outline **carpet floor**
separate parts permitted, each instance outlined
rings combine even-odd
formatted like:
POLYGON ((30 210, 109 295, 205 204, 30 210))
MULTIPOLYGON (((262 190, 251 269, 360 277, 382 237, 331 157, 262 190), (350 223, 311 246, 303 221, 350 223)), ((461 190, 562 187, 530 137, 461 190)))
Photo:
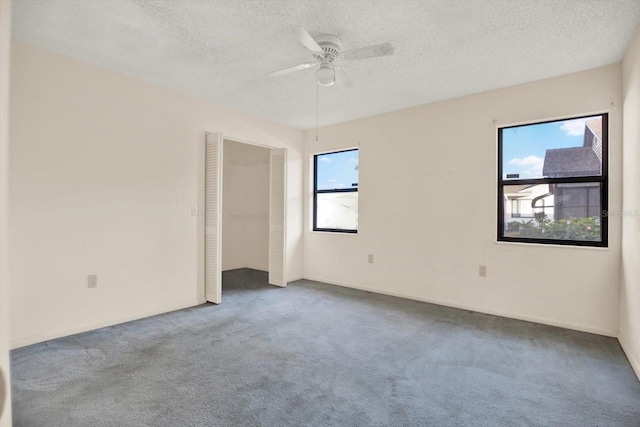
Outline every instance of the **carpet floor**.
POLYGON ((65 426, 524 426, 640 426, 640 385, 616 339, 360 291, 304 280, 291 283, 287 288, 269 287, 266 272, 242 269, 224 273, 222 305, 202 305, 17 349, 11 352, 14 427, 65 426))

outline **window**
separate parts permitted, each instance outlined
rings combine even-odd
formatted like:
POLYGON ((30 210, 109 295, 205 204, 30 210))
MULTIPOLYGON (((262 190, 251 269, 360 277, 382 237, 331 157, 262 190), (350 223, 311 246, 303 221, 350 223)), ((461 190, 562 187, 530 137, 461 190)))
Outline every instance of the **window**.
POLYGON ((357 233, 358 225, 358 149, 348 150, 314 155, 314 201, 313 230, 352 233, 357 233))
POLYGON ((608 113, 590 116, 508 127, 498 128, 498 241, 505 241, 607 247, 607 171, 608 113))

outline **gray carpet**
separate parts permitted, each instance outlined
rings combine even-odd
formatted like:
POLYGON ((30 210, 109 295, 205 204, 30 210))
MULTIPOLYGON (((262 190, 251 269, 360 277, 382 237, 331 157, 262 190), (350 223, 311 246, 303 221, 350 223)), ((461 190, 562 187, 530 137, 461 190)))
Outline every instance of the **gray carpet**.
POLYGON ((224 273, 223 305, 203 305, 14 350, 11 354, 15 427, 64 426, 574 426, 640 426, 640 386, 616 339, 332 286, 302 279, 283 289, 266 286, 266 273, 244 269, 224 273))

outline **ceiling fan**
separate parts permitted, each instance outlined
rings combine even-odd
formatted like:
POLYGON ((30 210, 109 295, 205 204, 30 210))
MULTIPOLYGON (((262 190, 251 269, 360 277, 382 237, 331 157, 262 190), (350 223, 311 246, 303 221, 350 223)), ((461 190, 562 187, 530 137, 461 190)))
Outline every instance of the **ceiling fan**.
POLYGON ((315 60, 281 70, 270 73, 269 76, 276 77, 297 71, 317 68, 316 73, 316 80, 319 85, 326 86, 330 86, 334 84, 336 80, 336 71, 342 74, 341 80, 348 81, 348 77, 339 64, 341 61, 345 61, 393 55, 395 49, 389 42, 351 50, 344 52, 341 51, 341 41, 337 36, 328 34, 323 34, 313 38, 303 27, 296 27, 295 31, 301 44, 311 52, 315 60))

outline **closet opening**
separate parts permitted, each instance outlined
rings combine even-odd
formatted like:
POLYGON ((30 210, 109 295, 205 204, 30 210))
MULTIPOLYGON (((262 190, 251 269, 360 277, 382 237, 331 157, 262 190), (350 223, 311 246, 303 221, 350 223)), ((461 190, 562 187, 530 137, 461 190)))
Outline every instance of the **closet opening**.
POLYGON ((253 289, 272 289, 271 285, 286 287, 286 160, 287 152, 285 148, 274 148, 223 137, 221 133, 207 133, 204 146, 204 216, 201 225, 203 239, 202 250, 204 293, 206 301, 218 304, 222 301, 223 287, 226 295, 253 289))
POLYGON ((268 279, 269 263, 269 237, 270 149, 254 145, 224 139, 223 146, 222 219, 222 297, 270 287, 268 279))

